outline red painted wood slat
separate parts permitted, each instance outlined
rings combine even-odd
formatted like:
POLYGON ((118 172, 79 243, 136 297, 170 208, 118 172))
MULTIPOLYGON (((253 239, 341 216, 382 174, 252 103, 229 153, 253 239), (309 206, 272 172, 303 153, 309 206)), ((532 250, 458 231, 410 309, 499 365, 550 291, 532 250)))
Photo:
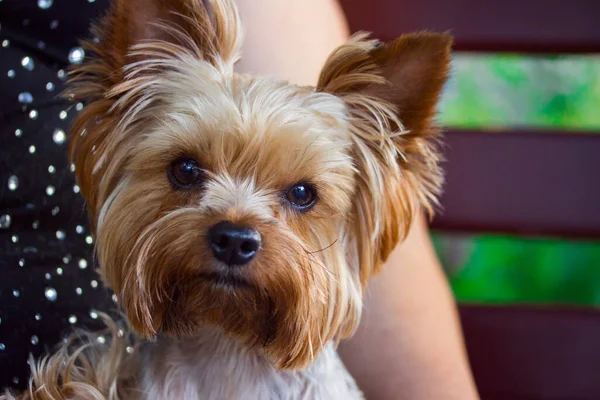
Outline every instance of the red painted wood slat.
POLYGON ((471 364, 482 400, 595 400, 600 398, 600 380, 598 376, 598 362, 600 355, 600 312, 595 310, 517 306, 502 306, 462 305, 459 309, 471 364))
POLYGON ((600 13, 600 1, 594 0, 512 0, 492 1, 470 0, 378 0, 370 2, 351 0, 341 0, 352 31, 363 30, 374 32, 374 36, 387 41, 391 40, 403 32, 424 29, 439 31, 451 30, 456 39, 455 49, 469 51, 508 51, 533 52, 600 52, 600 25, 597 20, 600 13))
POLYGON ((444 193, 441 200, 443 208, 434 220, 433 227, 442 230, 459 230, 471 232, 497 232, 536 235, 564 236, 590 238, 600 238, 600 134, 592 133, 521 131, 494 132, 453 130, 445 134, 445 156, 447 160, 444 164, 447 179, 444 193))

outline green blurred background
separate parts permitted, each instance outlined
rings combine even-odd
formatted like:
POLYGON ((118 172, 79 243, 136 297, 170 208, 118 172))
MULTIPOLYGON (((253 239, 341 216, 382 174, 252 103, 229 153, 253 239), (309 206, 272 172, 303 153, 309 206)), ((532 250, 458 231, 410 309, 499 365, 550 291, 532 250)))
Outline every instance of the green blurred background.
MULTIPOLYGON (((452 77, 446 89, 441 108, 441 120, 446 127, 474 128, 479 127, 498 129, 518 126, 551 128, 600 132, 600 57, 585 56, 529 57, 514 55, 479 55, 459 54, 455 57, 452 77)), ((528 238, 498 235, 466 235, 434 233, 434 243, 448 275, 457 299, 466 302, 600 305, 600 242, 571 241, 558 238, 528 238)))

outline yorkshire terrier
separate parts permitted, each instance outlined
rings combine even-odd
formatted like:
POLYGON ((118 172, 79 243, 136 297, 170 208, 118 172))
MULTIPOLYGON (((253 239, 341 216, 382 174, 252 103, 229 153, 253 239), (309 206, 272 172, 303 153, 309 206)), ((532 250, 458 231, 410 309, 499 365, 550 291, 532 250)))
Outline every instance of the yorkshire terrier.
MULTIPOLYGON (((333 51, 324 65, 316 87, 296 86, 272 77, 255 77, 234 72, 242 38, 239 14, 232 0, 157 0, 114 0, 109 12, 93 31, 99 39, 86 43, 91 57, 73 70, 68 97, 86 103, 70 131, 70 154, 79 186, 87 202, 101 276, 116 295, 127 322, 126 329, 107 319, 111 333, 106 340, 90 332, 77 334, 53 354, 33 363, 30 387, 19 399, 361 399, 361 392, 337 355, 336 344, 352 335, 360 321, 363 288, 407 232, 415 216, 423 210, 433 213, 442 183, 436 107, 449 71, 452 41, 450 35, 423 32, 403 35, 390 43, 382 43, 361 32, 333 51)), ((9 392, 2 399, 15 399, 9 392)))

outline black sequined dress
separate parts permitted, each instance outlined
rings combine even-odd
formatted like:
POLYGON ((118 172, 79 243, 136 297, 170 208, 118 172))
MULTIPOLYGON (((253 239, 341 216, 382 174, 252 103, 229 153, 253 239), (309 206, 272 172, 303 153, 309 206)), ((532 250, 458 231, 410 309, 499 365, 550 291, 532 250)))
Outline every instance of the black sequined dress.
POLYGON ((90 22, 100 16, 108 5, 108 0, 0 0, 0 291, 0 389, 6 386, 23 387, 27 382, 29 368, 27 361, 29 353, 36 355, 52 349, 73 326, 92 326, 98 323, 93 309, 104 310, 113 306, 109 293, 103 290, 94 269, 92 243, 83 202, 67 161, 66 132, 73 118, 83 105, 68 103, 56 97, 64 88, 65 69, 73 62, 80 62, 84 54, 77 41, 88 36, 90 22))

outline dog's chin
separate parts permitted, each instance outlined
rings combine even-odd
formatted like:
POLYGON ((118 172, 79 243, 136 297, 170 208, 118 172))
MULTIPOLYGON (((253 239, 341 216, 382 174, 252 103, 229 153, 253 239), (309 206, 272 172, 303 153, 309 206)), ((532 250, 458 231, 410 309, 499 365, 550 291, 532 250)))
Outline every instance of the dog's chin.
POLYGON ((226 271, 220 272, 211 271, 213 272, 202 272, 198 274, 198 278, 206 283, 207 285, 212 286, 217 289, 229 290, 229 291, 249 289, 255 288, 254 284, 249 279, 243 275, 235 272, 226 271))
POLYGON ((195 338, 205 327, 219 327, 228 335, 238 337, 251 346, 259 342, 264 343, 271 334, 267 321, 270 321, 270 302, 267 295, 249 278, 237 273, 211 271, 198 273, 195 277, 180 285, 172 292, 172 299, 166 307, 157 313, 162 315, 158 328, 159 334, 178 339, 195 338), (254 338, 252 343, 247 342, 250 337, 254 338))

